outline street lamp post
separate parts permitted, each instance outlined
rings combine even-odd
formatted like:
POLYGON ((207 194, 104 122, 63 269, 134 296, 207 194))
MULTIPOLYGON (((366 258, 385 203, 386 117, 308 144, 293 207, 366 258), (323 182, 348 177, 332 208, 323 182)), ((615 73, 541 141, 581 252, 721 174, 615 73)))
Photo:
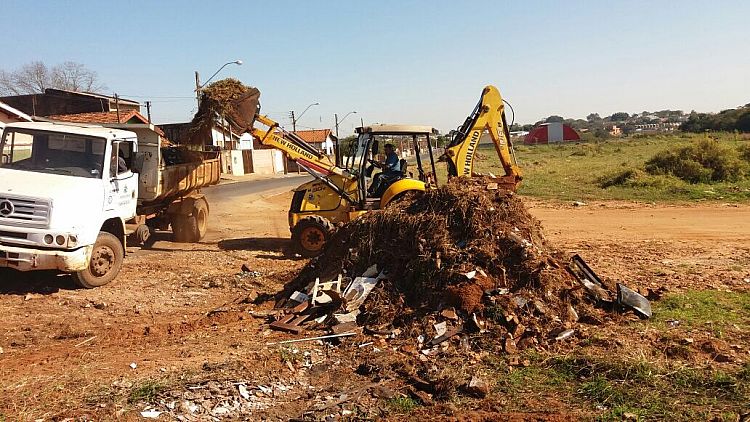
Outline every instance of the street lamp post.
POLYGON ((341 155, 339 135, 339 124, 343 122, 349 115, 358 113, 356 111, 352 111, 343 116, 340 122, 338 119, 338 114, 336 113, 334 114, 335 120, 336 144, 336 164, 340 166, 341 162, 341 155))
POLYGON ((196 97, 199 107, 200 105, 200 93, 201 89, 207 85, 222 69, 231 64, 241 65, 243 64, 242 60, 236 60, 234 61, 228 62, 224 64, 210 77, 202 84, 200 83, 199 72, 195 71, 196 97))
POLYGON ((319 105, 319 102, 315 102, 307 106, 304 110, 300 115, 295 117, 295 113, 294 110, 290 111, 290 115, 292 120, 293 126, 293 132, 296 132, 296 124, 297 122, 305 113, 307 111, 313 106, 315 106, 319 105))

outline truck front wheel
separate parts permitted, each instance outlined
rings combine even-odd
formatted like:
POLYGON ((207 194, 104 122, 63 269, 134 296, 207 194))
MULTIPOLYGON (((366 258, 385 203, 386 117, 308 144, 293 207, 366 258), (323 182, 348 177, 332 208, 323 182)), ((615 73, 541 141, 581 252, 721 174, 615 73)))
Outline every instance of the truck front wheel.
POLYGON ((78 285, 85 288, 93 288, 105 285, 112 281, 118 274, 122 266, 124 258, 124 249, 122 244, 118 238, 112 234, 107 232, 100 232, 92 251, 88 268, 79 272, 75 273, 75 280, 78 285))

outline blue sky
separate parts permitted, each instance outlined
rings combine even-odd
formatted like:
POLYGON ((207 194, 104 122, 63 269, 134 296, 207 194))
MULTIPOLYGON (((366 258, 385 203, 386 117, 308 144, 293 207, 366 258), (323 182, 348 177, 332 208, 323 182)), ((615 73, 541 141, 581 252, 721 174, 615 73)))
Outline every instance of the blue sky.
POLYGON ((552 114, 583 118, 591 111, 606 115, 617 111, 636 112, 669 108, 712 112, 750 102, 750 2, 744 1, 512 1, 241 1, 143 1, 113 2, 4 0, 1 8, 4 36, 0 38, 1 69, 10 70, 35 59, 53 64, 68 60, 80 62, 97 72, 110 91, 142 101, 151 99, 156 123, 188 121, 196 107, 191 99, 195 69, 205 79, 225 62, 241 58, 244 66, 228 66, 217 78, 232 76, 261 89, 263 111, 289 127, 288 110, 299 113, 310 103, 320 102, 300 119, 298 128, 333 127, 333 115, 356 110, 341 127, 342 134, 350 133, 361 117, 366 124, 377 122, 428 124, 446 131, 460 124, 473 107, 484 85, 494 83, 516 111, 516 121, 528 124, 552 114))

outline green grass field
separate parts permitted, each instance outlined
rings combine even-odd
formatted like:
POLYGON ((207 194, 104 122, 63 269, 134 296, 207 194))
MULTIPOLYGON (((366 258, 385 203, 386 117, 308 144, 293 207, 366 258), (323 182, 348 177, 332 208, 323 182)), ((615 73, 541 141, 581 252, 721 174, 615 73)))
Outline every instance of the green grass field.
MULTIPOLYGON (((734 182, 705 183, 691 184, 671 176, 640 174, 636 180, 623 185, 601 188, 600 178, 616 175, 630 169, 643 170, 645 163, 656 154, 665 149, 689 145, 707 137, 707 135, 677 134, 673 135, 658 135, 576 143, 529 146, 522 145, 516 146, 516 152, 524 177, 519 193, 530 196, 567 201, 576 200, 632 200, 648 202, 657 201, 674 202, 701 201, 741 202, 750 200, 750 178, 734 182)), ((497 175, 502 173, 497 156, 492 145, 481 145, 479 149, 480 155, 475 161, 475 171, 483 173, 492 172, 497 175)), ((734 134, 711 134, 721 145, 736 148, 742 145, 750 145, 750 139, 734 134)), ((439 180, 445 180, 442 174, 439 180)))

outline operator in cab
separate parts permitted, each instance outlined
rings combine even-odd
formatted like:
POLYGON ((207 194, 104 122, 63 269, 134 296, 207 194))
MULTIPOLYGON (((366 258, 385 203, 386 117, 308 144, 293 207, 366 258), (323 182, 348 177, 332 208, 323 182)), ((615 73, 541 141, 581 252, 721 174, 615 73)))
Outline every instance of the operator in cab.
POLYGON ((398 156, 395 152, 395 147, 391 144, 386 144, 384 147, 386 158, 384 162, 378 162, 370 161, 376 166, 380 168, 382 171, 374 176, 372 184, 368 190, 368 194, 371 196, 378 196, 382 195, 383 179, 391 176, 395 176, 401 172, 400 163, 398 156))

